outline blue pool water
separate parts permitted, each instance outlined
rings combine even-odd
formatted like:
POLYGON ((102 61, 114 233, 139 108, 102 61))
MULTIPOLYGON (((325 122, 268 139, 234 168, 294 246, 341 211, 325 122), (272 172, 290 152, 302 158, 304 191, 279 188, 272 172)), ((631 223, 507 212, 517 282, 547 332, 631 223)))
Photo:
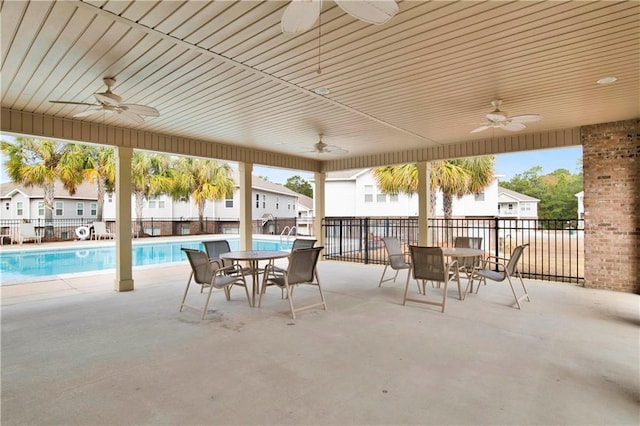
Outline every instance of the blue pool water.
MULTIPOLYGON (((71 249, 32 250, 4 252, 0 254, 0 278, 3 285, 39 279, 50 276, 115 269, 115 245, 83 248, 80 242, 78 247, 71 249)), ((179 242, 153 243, 142 243, 134 244, 132 248, 132 256, 133 266, 161 264, 186 261, 186 257, 180 248, 190 248, 204 250, 201 241, 183 241, 179 242)), ((253 239, 253 250, 290 250, 291 243, 276 241, 253 239)), ((229 239, 231 250, 239 250, 239 239, 229 239)))

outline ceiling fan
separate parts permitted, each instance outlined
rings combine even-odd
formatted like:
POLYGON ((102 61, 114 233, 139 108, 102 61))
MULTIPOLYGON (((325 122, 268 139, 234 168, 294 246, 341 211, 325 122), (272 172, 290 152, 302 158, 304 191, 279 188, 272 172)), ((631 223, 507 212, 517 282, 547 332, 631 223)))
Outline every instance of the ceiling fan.
POLYGON ((335 145, 331 145, 327 144, 322 140, 323 136, 324 135, 320 134, 318 142, 313 145, 313 150, 307 152, 312 152, 316 154, 327 154, 331 155, 344 154, 348 153, 348 151, 342 148, 335 145))
POLYGON ((500 106, 502 101, 498 99, 491 102, 491 104, 495 110, 485 115, 487 117, 488 123, 473 130, 469 133, 474 133, 493 128, 500 128, 509 131, 519 131, 525 129, 526 127, 523 123, 542 121, 542 116, 538 114, 528 114, 509 117, 506 112, 500 110, 500 106))
POLYGON ((76 114, 72 117, 80 118, 107 113, 113 115, 123 121, 134 124, 139 124, 144 122, 143 116, 148 116, 157 117, 160 115, 157 109, 143 105, 122 103, 122 98, 111 91, 111 87, 117 82, 114 77, 106 77, 102 79, 107 87, 106 91, 93 94, 97 103, 50 100, 51 103, 92 106, 93 108, 76 114))
MULTIPOLYGON (((379 25, 383 24, 393 17, 398 11, 398 7, 395 0, 361 0, 357 1, 349 0, 334 0, 337 5, 344 11, 353 17, 367 23, 379 25)), ((320 16, 322 0, 292 0, 284 12, 281 21, 281 28, 283 33, 289 34, 302 33, 312 28, 320 16)))

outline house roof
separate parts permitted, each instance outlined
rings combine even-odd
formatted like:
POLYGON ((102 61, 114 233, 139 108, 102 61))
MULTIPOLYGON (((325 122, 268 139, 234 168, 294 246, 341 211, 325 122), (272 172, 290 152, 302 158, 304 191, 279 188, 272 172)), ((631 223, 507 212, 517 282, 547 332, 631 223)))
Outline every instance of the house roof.
MULTIPOLYGON (((280 184, 275 183, 267 181, 257 176, 252 175, 252 188, 255 190, 263 190, 263 191, 275 193, 296 197, 301 195, 280 184)), ((236 188, 240 186, 240 180, 239 173, 236 169, 231 171, 231 176, 235 183, 236 188)))
POLYGON ((517 201, 523 202, 539 202, 539 199, 522 194, 515 191, 511 190, 498 186, 498 195, 504 195, 517 201))
MULTIPOLYGON (((60 199, 66 199, 64 198, 74 199, 97 200, 97 185, 85 181, 77 187, 76 193, 72 196, 64 187, 60 181, 56 181, 54 189, 55 198, 60 199)), ((16 184, 12 182, 8 182, 0 184, 0 198, 10 198, 17 190, 30 198, 44 198, 44 192, 42 188, 37 186, 28 187, 20 184, 16 184)))

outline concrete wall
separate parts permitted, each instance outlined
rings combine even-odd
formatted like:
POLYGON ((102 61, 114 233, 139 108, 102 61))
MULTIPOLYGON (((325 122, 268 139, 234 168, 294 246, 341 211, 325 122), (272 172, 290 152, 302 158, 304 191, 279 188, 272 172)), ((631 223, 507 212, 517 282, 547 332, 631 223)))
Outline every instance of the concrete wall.
POLYGON ((640 118, 627 121, 586 126, 581 129, 581 136, 583 148, 585 240, 585 287, 606 289, 640 294, 639 278, 640 274, 640 118))

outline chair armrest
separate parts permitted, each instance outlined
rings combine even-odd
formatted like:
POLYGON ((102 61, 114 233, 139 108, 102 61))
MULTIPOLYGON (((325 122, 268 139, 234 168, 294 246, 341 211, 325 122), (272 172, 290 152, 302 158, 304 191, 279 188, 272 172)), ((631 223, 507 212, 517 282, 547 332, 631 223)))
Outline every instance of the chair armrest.
POLYGON ((489 269, 488 266, 490 265, 494 265, 498 267, 498 269, 503 268, 501 269, 506 269, 506 265, 502 262, 499 260, 503 259, 495 256, 490 256, 483 260, 482 267, 482 269, 489 269), (495 260, 490 260, 492 259, 497 259, 495 260))

